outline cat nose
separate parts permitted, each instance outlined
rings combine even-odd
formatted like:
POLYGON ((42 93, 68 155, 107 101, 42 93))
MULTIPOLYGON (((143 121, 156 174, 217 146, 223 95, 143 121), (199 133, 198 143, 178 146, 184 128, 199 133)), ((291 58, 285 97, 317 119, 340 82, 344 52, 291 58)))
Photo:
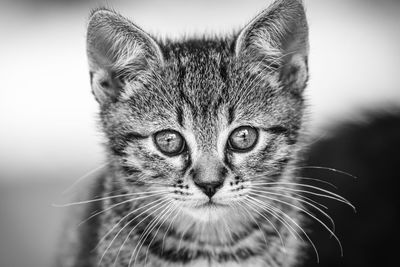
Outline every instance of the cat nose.
POLYGON ((195 185, 201 189, 204 194, 205 194, 211 199, 212 197, 223 184, 223 180, 221 180, 210 182, 203 182, 194 180, 195 185))
POLYGON ((199 170, 201 169, 196 168, 192 169, 190 173, 192 177, 194 184, 205 194, 211 199, 214 194, 218 191, 218 189, 222 187, 226 176, 228 172, 228 170, 224 167, 219 167, 221 168, 216 168, 218 170, 214 170, 210 172, 204 171, 199 170))
POLYGON ((195 185, 206 195, 211 199, 216 193, 223 185, 225 179, 228 174, 228 170, 220 160, 216 156, 209 153, 203 153, 198 159, 189 173, 195 185))

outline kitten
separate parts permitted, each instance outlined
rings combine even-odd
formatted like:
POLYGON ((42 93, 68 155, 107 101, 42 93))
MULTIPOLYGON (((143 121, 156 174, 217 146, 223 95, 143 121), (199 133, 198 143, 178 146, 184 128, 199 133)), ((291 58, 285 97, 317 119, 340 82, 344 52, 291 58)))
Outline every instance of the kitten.
POLYGON ((301 212, 303 204, 294 184, 299 182, 295 174, 298 154, 302 146, 304 100, 302 94, 307 82, 308 30, 303 4, 297 0, 277 0, 255 18, 235 36, 223 38, 191 38, 181 41, 158 41, 127 19, 111 10, 99 9, 91 14, 88 27, 87 44, 92 91, 100 106, 101 125, 107 139, 109 169, 98 182, 98 187, 92 195, 97 197, 88 211, 88 216, 92 215, 82 231, 79 251, 73 266, 293 266, 299 263, 304 245, 301 212))

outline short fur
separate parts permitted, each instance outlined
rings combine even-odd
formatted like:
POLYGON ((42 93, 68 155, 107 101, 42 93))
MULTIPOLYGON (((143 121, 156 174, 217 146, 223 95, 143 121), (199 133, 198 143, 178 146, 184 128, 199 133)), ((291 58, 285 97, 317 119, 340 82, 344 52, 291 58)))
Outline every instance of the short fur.
POLYGON ((101 126, 106 136, 109 164, 108 172, 99 182, 102 186, 92 195, 101 197, 100 213, 92 218, 91 238, 81 241, 85 245, 77 257, 76 266, 138 266, 293 266, 299 263, 303 242, 291 229, 300 235, 301 217, 295 206, 302 207, 292 191, 279 191, 283 185, 290 189, 297 179, 294 173, 298 151, 302 146, 300 134, 303 126, 304 101, 302 95, 307 82, 308 30, 303 5, 298 0, 278 0, 253 20, 237 36, 221 38, 191 38, 181 41, 158 42, 130 21, 113 11, 105 9, 96 10, 91 14, 87 38, 92 90, 100 105, 101 126), (188 147, 181 155, 170 157, 160 152, 154 144, 154 134, 167 128, 181 133, 188 147), (247 125, 258 129, 259 138, 254 149, 245 153, 236 153, 228 148, 227 141, 230 134, 236 127, 247 125), (204 182, 222 181, 224 185, 209 199, 193 182, 195 174, 204 182), (163 191, 157 195, 150 192, 163 191))

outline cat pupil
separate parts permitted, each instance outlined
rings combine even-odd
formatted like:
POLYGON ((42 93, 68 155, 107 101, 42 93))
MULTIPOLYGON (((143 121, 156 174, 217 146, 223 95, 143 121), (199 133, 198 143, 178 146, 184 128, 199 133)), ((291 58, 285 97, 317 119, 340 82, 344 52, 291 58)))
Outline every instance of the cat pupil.
POLYGON ((247 130, 243 130, 238 134, 239 136, 242 140, 242 142, 244 142, 248 141, 248 132, 247 130))

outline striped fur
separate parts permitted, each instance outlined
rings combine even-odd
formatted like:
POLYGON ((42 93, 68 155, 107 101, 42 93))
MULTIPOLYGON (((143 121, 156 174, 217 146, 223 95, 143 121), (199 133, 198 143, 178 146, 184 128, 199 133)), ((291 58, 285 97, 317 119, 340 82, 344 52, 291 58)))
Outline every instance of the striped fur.
MULTIPOLYGON (((302 128, 304 102, 302 93, 307 81, 307 26, 302 2, 294 0, 279 0, 254 19, 235 37, 195 38, 178 41, 158 42, 131 22, 113 11, 101 9, 92 13, 88 30, 88 52, 93 93, 99 102, 102 128, 107 138, 110 166, 100 188, 94 195, 104 197, 99 210, 106 210, 93 218, 96 222, 95 237, 81 241, 94 252, 81 251, 77 266, 127 266, 294 266, 298 261, 303 242, 292 234, 278 218, 256 203, 262 203, 283 211, 296 223, 301 224, 301 217, 296 209, 280 201, 301 207, 300 203, 291 198, 275 196, 276 200, 269 200, 250 193, 255 184, 265 182, 295 182, 294 167, 301 144, 299 134, 302 128), (233 129, 246 124, 259 130, 259 139, 254 149, 246 153, 235 153, 227 148, 227 139, 233 129), (154 144, 153 134, 164 129, 174 129, 186 139, 187 149, 179 156, 169 157, 161 153, 154 144), (224 184, 210 200, 193 182, 194 168, 201 169, 208 179, 221 178, 224 184), (130 201, 132 194, 157 191, 161 190, 165 193, 130 201), (121 195, 114 198, 106 198, 113 195, 121 195)), ((263 190, 275 185, 262 185, 263 190)))

